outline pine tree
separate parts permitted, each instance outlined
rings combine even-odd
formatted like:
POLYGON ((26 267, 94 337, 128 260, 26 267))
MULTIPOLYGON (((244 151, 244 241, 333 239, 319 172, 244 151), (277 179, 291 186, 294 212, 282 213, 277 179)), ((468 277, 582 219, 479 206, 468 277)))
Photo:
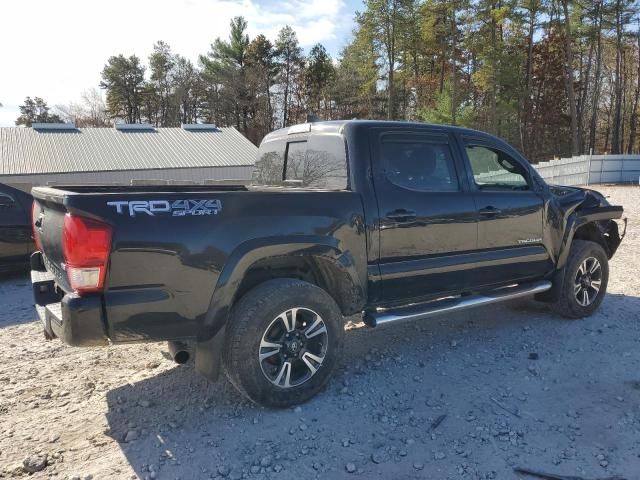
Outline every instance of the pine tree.
POLYGON ((295 83, 299 73, 303 66, 303 55, 295 31, 289 26, 285 26, 279 33, 275 45, 275 56, 278 69, 277 78, 282 96, 282 127, 289 126, 290 121, 291 99, 295 90, 300 86, 295 83))
POLYGON ((335 73, 333 63, 331 58, 324 47, 320 44, 316 44, 310 51, 307 59, 307 63, 305 71, 305 92, 310 108, 314 110, 316 114, 329 119, 331 115, 331 108, 330 87, 334 79, 335 73))
POLYGON ((242 17, 236 17, 231 20, 229 40, 225 41, 219 38, 212 44, 210 52, 205 56, 199 57, 204 68, 205 79, 218 84, 224 97, 224 104, 232 107, 232 114, 236 128, 246 133, 249 126, 249 105, 252 99, 248 98, 247 85, 247 58, 249 43, 249 38, 246 32, 248 22, 242 17))
POLYGON ((402 32, 402 27, 405 21, 406 7, 405 0, 365 0, 366 8, 362 15, 356 16, 361 28, 367 29, 378 46, 379 56, 382 61, 386 72, 387 118, 391 119, 396 118, 395 86, 395 77, 400 43, 399 39, 402 32))
POLYGON ((56 114, 50 113, 50 109, 45 100, 37 96, 32 98, 28 96, 25 99, 23 105, 19 105, 20 115, 14 123, 18 126, 22 126, 31 127, 33 123, 59 123, 63 120, 56 114))
POLYGON ((150 93, 153 97, 154 111, 149 112, 149 116, 153 118, 152 122, 157 126, 174 126, 174 122, 170 120, 172 112, 171 98, 173 93, 173 77, 176 60, 169 45, 162 41, 160 41, 154 44, 153 52, 149 58, 150 76, 149 89, 150 93))
POLYGON ((99 86, 106 90, 107 109, 111 117, 123 119, 128 123, 142 122, 143 99, 145 87, 145 69, 137 56, 133 55, 127 58, 123 55, 110 57, 102 72, 102 80, 99 86))
POLYGON ((275 82, 276 68, 274 60, 275 53, 272 43, 263 35, 258 35, 250 43, 247 50, 248 84, 250 89, 249 94, 253 101, 251 106, 253 119, 253 130, 249 137, 256 143, 273 129, 274 119, 272 94, 271 89, 275 82))

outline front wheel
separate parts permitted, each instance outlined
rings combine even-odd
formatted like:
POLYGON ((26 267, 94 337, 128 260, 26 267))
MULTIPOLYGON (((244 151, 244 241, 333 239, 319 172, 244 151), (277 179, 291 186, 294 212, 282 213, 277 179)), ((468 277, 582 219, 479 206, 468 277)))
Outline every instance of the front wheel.
POLYGON ((572 245, 570 254, 567 263, 562 291, 559 299, 555 305, 556 310, 565 317, 572 318, 581 318, 591 315, 599 306, 604 298, 607 289, 609 272, 608 258, 602 247, 595 242, 580 240, 575 240, 572 245))
POLYGON ((301 403, 311 398, 323 388, 333 373, 341 356, 344 338, 344 323, 340 310, 330 295, 315 285, 295 279, 274 279, 261 284, 244 295, 234 307, 229 320, 223 358, 225 370, 229 379, 239 391, 255 403, 265 406, 282 408, 301 403))

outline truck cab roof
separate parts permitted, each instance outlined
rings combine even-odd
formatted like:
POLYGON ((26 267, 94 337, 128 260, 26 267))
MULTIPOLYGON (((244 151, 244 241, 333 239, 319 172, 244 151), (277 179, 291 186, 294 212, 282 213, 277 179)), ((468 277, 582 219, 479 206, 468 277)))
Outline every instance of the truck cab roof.
POLYGON ((317 134, 345 134, 351 127, 355 130, 362 128, 391 128, 395 129, 399 128, 418 129, 427 128, 431 130, 439 130, 443 132, 454 132, 465 135, 488 139, 495 139, 496 137, 484 132, 463 127, 444 124, 433 124, 421 122, 409 121, 376 120, 364 119, 351 119, 349 120, 337 120, 310 122, 294 125, 276 130, 270 133, 264 137, 263 142, 306 133, 317 134))

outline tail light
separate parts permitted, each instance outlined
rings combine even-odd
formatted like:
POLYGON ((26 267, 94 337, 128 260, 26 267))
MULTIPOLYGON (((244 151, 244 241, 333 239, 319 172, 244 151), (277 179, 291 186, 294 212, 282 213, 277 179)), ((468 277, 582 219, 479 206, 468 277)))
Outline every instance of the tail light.
POLYGON ((102 291, 104 285, 108 259, 111 247, 112 229, 110 225, 99 221, 71 214, 66 214, 64 219, 63 238, 63 252, 67 274, 71 287, 79 294, 102 291))
POLYGON ((39 239, 36 224, 35 226, 36 220, 36 212, 37 204, 35 200, 32 203, 31 219, 32 233, 36 248, 36 251, 42 251, 42 249, 41 244, 39 239))

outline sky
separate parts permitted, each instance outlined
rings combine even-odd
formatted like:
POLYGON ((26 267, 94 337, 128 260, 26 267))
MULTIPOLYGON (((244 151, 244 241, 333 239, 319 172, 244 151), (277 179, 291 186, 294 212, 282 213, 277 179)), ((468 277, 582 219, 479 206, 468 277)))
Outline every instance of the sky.
POLYGON ((0 104, 0 126, 12 126, 19 113, 18 107, 27 96, 39 96, 52 106, 78 101, 83 91, 98 87, 102 68, 110 56, 120 54, 137 55, 146 61, 155 41, 162 40, 168 43, 174 51, 196 62, 199 54, 205 53, 215 38, 228 36, 230 18, 241 15, 247 19, 250 38, 262 33, 273 40, 281 28, 287 24, 295 28, 302 47, 307 50, 316 43, 321 42, 335 57, 350 38, 354 12, 361 8, 361 0, 110 0, 17 0, 2 2, 0 21, 0 104))

